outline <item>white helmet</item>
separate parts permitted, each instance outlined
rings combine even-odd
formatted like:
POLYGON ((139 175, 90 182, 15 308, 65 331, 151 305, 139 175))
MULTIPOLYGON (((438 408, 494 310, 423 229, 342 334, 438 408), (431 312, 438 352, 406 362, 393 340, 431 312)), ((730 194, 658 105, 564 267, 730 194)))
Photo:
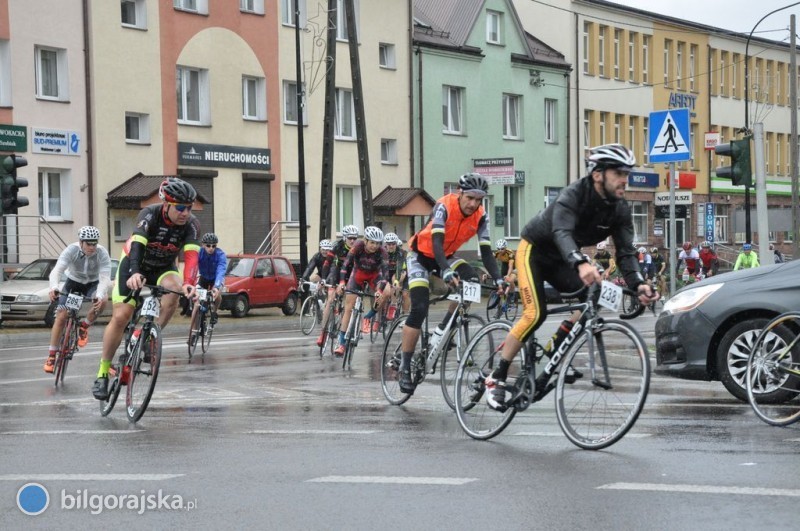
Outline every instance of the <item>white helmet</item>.
POLYGON ((85 226, 80 228, 78 236, 80 241, 84 241, 86 240, 93 241, 97 241, 100 237, 100 233, 99 229, 93 226, 85 226))
POLYGON ((349 237, 358 237, 360 233, 359 229, 354 225, 345 225, 341 230, 342 237, 346 238, 349 237))
POLYGON ((320 249, 327 251, 329 251, 333 249, 333 244, 330 240, 326 239, 323 239, 319 244, 320 249))
POLYGON ((377 227, 371 226, 365 227, 364 235, 366 240, 375 242, 382 243, 384 239, 384 235, 381 229, 377 227))
POLYGON ((602 242, 597 243, 596 248, 598 250, 605 250, 607 246, 606 242, 604 241, 600 241, 602 242))
POLYGON ((636 159, 631 150, 620 144, 608 144, 599 146, 590 149, 590 154, 588 158, 588 163, 594 164, 590 172, 595 169, 602 170, 609 168, 620 168, 630 171, 636 164, 636 159))
POLYGON ((643 254, 647 253, 647 251, 646 247, 642 247, 644 246, 640 247, 639 246, 638 251, 637 249, 638 253, 642 253, 643 254))
POLYGON ((508 243, 505 239, 501 238, 496 241, 495 245, 496 249, 501 250, 505 249, 508 247, 508 243))
POLYGON ((383 240, 385 244, 397 244, 401 241, 400 240, 396 233, 392 232, 389 232, 384 235, 384 240, 383 240))

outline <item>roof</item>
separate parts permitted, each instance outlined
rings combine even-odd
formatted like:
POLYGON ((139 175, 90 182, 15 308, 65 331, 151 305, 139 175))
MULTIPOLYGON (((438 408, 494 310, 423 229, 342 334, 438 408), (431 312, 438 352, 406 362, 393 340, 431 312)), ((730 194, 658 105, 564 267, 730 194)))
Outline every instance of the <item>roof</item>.
MULTIPOLYGON (((565 56, 531 34, 526 31, 525 36, 532 54, 533 62, 537 64, 544 64, 556 67, 567 68, 571 68, 571 64, 565 60, 565 56)), ((526 59, 514 54, 515 59, 521 58, 526 59)))
MULTIPOLYGON (((157 194, 161 183, 168 177, 181 178, 176 175, 145 175, 140 172, 110 191, 107 195, 107 202, 111 208, 128 209, 140 209, 142 205, 142 201, 152 197, 157 194)), ((202 194, 198 192, 198 201, 208 205, 211 201, 202 194)))
MULTIPOLYGON (((420 40, 427 41, 428 36, 437 39, 445 39, 447 44, 458 47, 464 47, 471 30, 483 6, 485 0, 414 0, 414 16, 424 25, 420 27, 420 40), (431 30, 434 32, 445 33, 446 36, 427 35, 431 30), (425 31, 425 25, 429 26, 429 31, 425 31)), ((417 38, 417 24, 415 24, 415 41, 417 38)))
POLYGON ((373 199, 373 207, 375 211, 392 212, 408 205, 415 198, 420 197, 428 203, 432 207, 436 202, 434 198, 423 189, 419 188, 395 188, 388 186, 373 199))

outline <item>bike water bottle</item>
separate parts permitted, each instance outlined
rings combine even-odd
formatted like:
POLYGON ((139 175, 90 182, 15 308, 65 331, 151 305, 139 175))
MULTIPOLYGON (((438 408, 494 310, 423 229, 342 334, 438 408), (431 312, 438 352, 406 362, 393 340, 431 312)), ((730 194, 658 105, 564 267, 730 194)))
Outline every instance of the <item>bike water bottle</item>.
POLYGON ((567 336, 575 324, 570 320, 564 320, 562 322, 545 347, 545 353, 548 357, 552 357, 553 353, 556 351, 560 344, 567 336))
POLYGON ((395 315, 396 308, 394 305, 390 305, 387 310, 387 319, 390 320, 394 319, 395 315))
POLYGON ((682 277, 683 282, 688 282, 690 277, 689 274, 688 267, 684 269, 682 277))
POLYGON ((130 377, 130 373, 131 367, 128 365, 124 365, 122 368, 121 372, 120 379, 121 384, 126 385, 128 384, 130 377))

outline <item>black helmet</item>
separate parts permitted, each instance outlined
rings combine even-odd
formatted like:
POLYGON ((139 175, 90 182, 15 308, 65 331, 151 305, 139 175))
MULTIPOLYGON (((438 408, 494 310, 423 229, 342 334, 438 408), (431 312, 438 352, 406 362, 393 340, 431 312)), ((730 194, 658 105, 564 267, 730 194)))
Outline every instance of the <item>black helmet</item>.
POLYGON ((202 237, 201 242, 204 244, 217 244, 219 240, 218 239, 217 235, 214 233, 208 232, 210 233, 205 233, 202 237))
POLYGON ((180 204, 190 204, 194 202, 197 196, 197 193, 193 186, 183 180, 173 177, 167 177, 162 183, 159 189, 159 197, 166 202, 180 204))
POLYGON ((488 191, 488 183, 485 177, 477 173, 468 173, 459 177, 458 186, 463 192, 474 193, 485 196, 488 191))

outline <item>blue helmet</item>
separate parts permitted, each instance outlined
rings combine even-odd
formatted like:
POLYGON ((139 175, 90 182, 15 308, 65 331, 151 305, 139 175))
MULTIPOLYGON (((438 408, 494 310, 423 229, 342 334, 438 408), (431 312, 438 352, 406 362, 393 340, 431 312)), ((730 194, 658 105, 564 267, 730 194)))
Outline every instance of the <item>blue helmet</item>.
POLYGON ((743 244, 743 249, 744 251, 748 251, 752 250, 752 246, 750 243, 747 243, 743 244))

